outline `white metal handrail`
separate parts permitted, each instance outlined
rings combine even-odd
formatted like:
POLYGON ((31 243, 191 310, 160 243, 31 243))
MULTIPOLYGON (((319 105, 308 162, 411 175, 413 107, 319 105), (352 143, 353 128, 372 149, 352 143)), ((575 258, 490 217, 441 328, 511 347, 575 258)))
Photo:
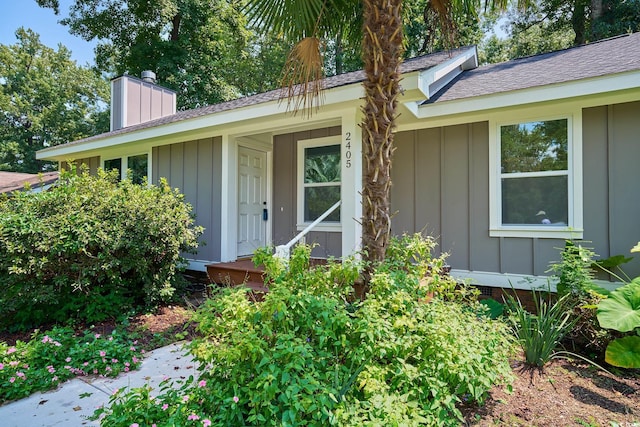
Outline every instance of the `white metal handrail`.
POLYGON ((338 208, 341 204, 341 200, 337 202, 310 224, 290 241, 284 245, 280 245, 276 247, 275 256, 284 260, 288 261, 290 257, 290 252, 292 247, 301 240, 314 228, 338 208))

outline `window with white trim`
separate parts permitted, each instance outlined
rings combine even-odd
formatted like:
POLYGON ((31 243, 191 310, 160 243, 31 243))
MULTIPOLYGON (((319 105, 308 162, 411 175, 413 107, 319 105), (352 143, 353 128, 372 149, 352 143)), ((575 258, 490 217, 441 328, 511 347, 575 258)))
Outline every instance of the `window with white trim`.
POLYGON ((149 155, 146 153, 136 155, 113 158, 105 160, 103 164, 103 169, 106 171, 117 170, 120 179, 125 179, 125 177, 129 176, 133 183, 139 184, 148 183, 149 167, 149 155))
POLYGON ((548 118, 495 124, 495 130, 491 170, 496 176, 492 179, 491 236, 570 238, 580 238, 582 233, 581 196, 581 170, 579 163, 581 145, 577 140, 573 117, 569 116, 548 118))
MULTIPOLYGON (((311 223, 325 212, 341 198, 341 153, 340 140, 335 138, 321 138, 323 139, 299 141, 298 148, 298 221, 299 226, 311 223)), ((330 214, 321 224, 330 226, 340 226, 340 207, 330 214)), ((319 230, 324 228, 319 226, 319 230)))

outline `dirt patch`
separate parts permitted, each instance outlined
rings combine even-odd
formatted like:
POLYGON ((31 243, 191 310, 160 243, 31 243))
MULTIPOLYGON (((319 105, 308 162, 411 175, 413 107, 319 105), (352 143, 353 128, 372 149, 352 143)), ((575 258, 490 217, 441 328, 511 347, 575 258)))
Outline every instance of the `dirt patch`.
POLYGON ((547 365, 543 371, 527 369, 520 361, 513 362, 512 366, 516 379, 509 394, 504 388, 494 388, 485 405, 479 408, 463 408, 467 426, 535 426, 539 427, 552 426, 618 426, 625 427, 640 426, 640 375, 638 370, 619 371, 612 375, 583 362, 556 359, 547 365))

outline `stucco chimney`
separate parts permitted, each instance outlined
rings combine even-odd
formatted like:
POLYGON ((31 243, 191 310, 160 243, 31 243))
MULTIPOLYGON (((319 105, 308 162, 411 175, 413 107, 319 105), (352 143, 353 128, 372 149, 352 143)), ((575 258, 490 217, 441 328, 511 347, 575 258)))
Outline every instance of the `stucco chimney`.
POLYGON ((159 118, 174 114, 176 110, 176 92, 156 84, 155 73, 151 71, 143 71, 140 79, 126 75, 114 78, 111 82, 111 131, 142 123, 159 118))

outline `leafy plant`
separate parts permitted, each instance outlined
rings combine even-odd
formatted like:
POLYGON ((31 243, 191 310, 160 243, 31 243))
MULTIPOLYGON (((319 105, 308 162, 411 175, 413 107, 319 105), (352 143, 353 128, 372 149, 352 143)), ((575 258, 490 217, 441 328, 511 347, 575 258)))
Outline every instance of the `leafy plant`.
MULTIPOLYGON (((557 291, 560 297, 567 297, 567 303, 572 306, 572 319, 577 319, 574 326, 567 334, 567 343, 572 346, 574 351, 588 354, 597 358, 601 358, 607 345, 613 338, 610 332, 600 327, 596 317, 596 309, 598 302, 607 296, 609 291, 594 284, 595 264, 594 258, 596 254, 582 242, 567 240, 564 248, 561 253, 561 262, 551 264, 550 271, 554 272, 558 278, 557 291)), ((614 263, 612 259, 607 261, 603 261, 601 266, 597 267, 602 272, 602 266, 614 263)))
POLYGON ((526 363, 531 366, 542 368, 554 357, 556 349, 560 344, 563 338, 573 327, 577 321, 576 317, 571 320, 571 311, 573 307, 569 303, 569 296, 565 295, 556 301, 546 300, 536 291, 532 289, 536 315, 529 312, 523 307, 519 298, 507 294, 506 301, 507 306, 511 312, 510 320, 518 340, 524 351, 526 363))
POLYGON ((504 314, 504 310, 505 306, 494 299, 490 298, 480 300, 480 304, 486 308, 486 313, 491 319, 495 319, 499 318, 504 314))
POLYGON ((637 334, 616 339, 608 344, 605 355, 605 361, 614 366, 629 368, 640 368, 640 277, 610 293, 609 297, 603 300, 598 304, 597 317, 601 327, 622 332, 637 332, 637 334))
MULTIPOLYGON (((130 426, 132 422, 162 425, 205 425, 218 426, 240 425, 251 426, 299 425, 312 426, 343 425, 459 425, 462 416, 456 405, 463 401, 482 402, 492 385, 509 380, 511 372, 508 359, 514 347, 506 324, 477 315, 482 312, 478 305, 445 300, 438 295, 428 304, 422 299, 430 291, 420 284, 421 273, 433 271, 419 266, 426 259, 416 258, 416 253, 432 246, 432 241, 419 242, 413 235, 415 246, 397 244, 388 264, 381 265, 372 278, 372 285, 366 299, 353 298, 353 282, 358 276, 360 263, 350 260, 325 266, 310 267, 310 247, 300 246, 295 249, 287 266, 264 250, 256 257, 266 266, 270 289, 262 301, 252 302, 243 288, 222 289, 199 309, 197 316, 202 337, 193 342, 191 351, 203 368, 200 377, 173 388, 168 384, 151 397, 150 390, 142 388, 121 393, 111 401, 111 406, 98 410, 102 425, 112 427, 130 426)), ((425 265, 438 265, 442 260, 422 252, 428 261, 425 265)))
POLYGON ((70 171, 62 172, 59 184, 46 192, 17 194, 0 205, 0 310, 4 315, 0 320, 0 326, 7 326, 8 321, 23 328, 35 326, 50 321, 64 321, 72 317, 92 322, 120 315, 134 304, 153 306, 172 296, 174 276, 183 263, 182 252, 196 250, 201 228, 194 225, 190 206, 184 203, 183 196, 162 181, 158 186, 140 186, 126 180, 119 183, 115 174, 99 171, 97 176, 90 176, 85 169, 78 171, 73 166, 70 171))
POLYGON ((137 343, 129 340, 125 335, 115 331, 106 337, 87 330, 83 336, 75 336, 73 329, 56 327, 46 332, 37 332, 29 342, 18 341, 14 347, 0 342, 0 403, 25 397, 37 391, 45 391, 56 387, 67 379, 77 376, 94 375, 112 377, 124 372, 135 369, 140 365, 144 351, 138 348, 137 343))

